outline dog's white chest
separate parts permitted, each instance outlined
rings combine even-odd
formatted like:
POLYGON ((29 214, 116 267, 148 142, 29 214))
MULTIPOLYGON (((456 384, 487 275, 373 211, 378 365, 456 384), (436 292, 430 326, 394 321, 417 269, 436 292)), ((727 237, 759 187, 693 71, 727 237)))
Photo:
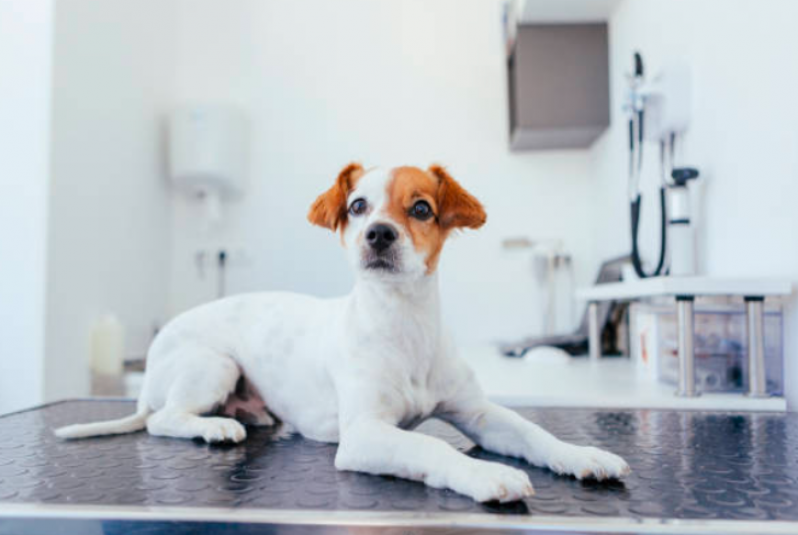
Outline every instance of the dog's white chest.
POLYGON ((439 394, 434 390, 431 378, 432 370, 424 366, 407 368, 405 377, 395 377, 392 385, 401 395, 400 404, 401 408, 400 427, 412 428, 428 417, 434 412, 439 401, 439 394))
POLYGON ((437 406, 438 400, 436 396, 427 388, 411 389, 407 401, 407 406, 405 414, 399 423, 400 428, 412 429, 418 425, 432 414, 437 406))

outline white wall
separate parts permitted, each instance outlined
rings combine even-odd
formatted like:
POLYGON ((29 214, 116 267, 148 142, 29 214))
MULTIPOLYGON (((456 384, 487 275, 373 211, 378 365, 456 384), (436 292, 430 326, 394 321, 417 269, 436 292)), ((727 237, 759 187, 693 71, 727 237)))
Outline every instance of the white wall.
MULTIPOLYGON (((590 151, 514 154, 507 152, 506 86, 499 0, 455 0, 384 2, 358 0, 289 2, 242 0, 234 5, 212 0, 109 2, 77 0, 57 4, 53 44, 50 2, 7 0, 0 4, 0 148, 5 170, 0 183, 0 322, 22 336, 0 337, 0 411, 88 391, 88 333, 91 322, 107 310, 118 314, 140 346, 154 322, 214 295, 212 269, 201 279, 194 268, 196 250, 247 249, 249 263, 230 266, 229 289, 235 291, 286 289, 331 296, 347 291, 352 280, 336 238, 304 221, 307 208, 345 162, 356 159, 368 165, 443 162, 488 207, 489 223, 483 230, 462 235, 449 244, 441 265, 444 303, 448 320, 463 343, 539 332, 541 292, 525 254, 500 251, 504 237, 562 238, 575 256, 578 282, 589 282, 600 259, 628 251, 625 132, 619 101, 632 50, 642 50, 650 73, 670 57, 683 58, 693 66, 695 89, 694 124, 684 143, 683 162, 699 165, 706 178, 701 213, 702 269, 709 274, 786 276, 798 281, 798 248, 790 244, 798 229, 798 212, 790 207, 798 195, 797 74, 789 66, 798 52, 798 37, 791 28, 798 6, 789 0, 756 2, 645 0, 622 1, 611 18, 612 127, 590 151), (179 198, 172 212, 157 135, 160 114, 176 101, 228 101, 248 111, 253 123, 250 187, 245 200, 231 207, 225 227, 203 235, 195 203, 179 198), (8 383, 8 366, 20 367, 32 381, 8 383), (53 56, 52 138, 50 134, 50 52, 53 56), (51 194, 48 223, 48 161, 51 155, 51 194), (46 371, 43 366, 46 298, 46 371)), ((798 387, 798 308, 793 300, 786 321, 788 378, 798 387)), ((788 391, 793 408, 798 407, 798 388, 788 391)), ((654 157, 645 171, 653 184, 654 157)))
POLYGON ((0 414, 41 403, 43 395, 43 380, 45 311, 47 208, 47 189, 49 165, 50 99, 52 4, 49 0, 6 0, 0 3, 0 159, 2 166, 0 173, 0 414))
MULTIPOLYGON (((620 105, 625 86, 624 73, 629 70, 634 49, 642 52, 648 73, 653 75, 664 62, 681 59, 690 65, 694 82, 692 125, 684 140, 680 162, 699 166, 704 177, 698 220, 702 230, 698 237, 701 272, 721 276, 779 276, 798 281, 798 211, 794 208, 798 195, 798 71, 794 67, 798 51, 798 36, 793 25, 798 15, 798 3, 790 0, 766 0, 755 2, 716 0, 626 0, 615 10, 610 23, 612 103, 612 127, 591 150, 595 174, 591 192, 598 210, 594 228, 597 259, 628 250, 628 203, 626 193, 626 128, 620 105)), ((786 325, 788 397, 793 411, 798 409, 798 311, 794 300, 790 301, 786 325)), ((656 185, 657 159, 654 147, 649 147, 645 180, 656 185)), ((649 232, 656 224, 656 205, 644 206, 649 232)), ((647 250, 653 254, 657 239, 647 250)), ((646 197, 655 199, 652 189, 646 197)))
POLYGON ((89 391, 88 357, 91 323, 104 313, 114 312, 125 325, 130 349, 143 348, 155 323, 165 318, 170 240, 170 202, 165 179, 160 117, 169 106, 174 58, 174 3, 157 0, 141 0, 134 2, 106 2, 102 0, 72 0, 57 4, 54 39, 52 165, 48 275, 46 397, 50 399, 86 395, 89 391))
POLYGON ((182 199, 176 208, 170 306, 173 313, 214 295, 213 272, 200 281, 194 267, 194 253, 209 244, 248 249, 252 261, 245 267, 230 265, 230 291, 291 290, 323 295, 346 293, 352 280, 337 238, 305 222, 306 211, 314 198, 331 184, 338 170, 351 159, 374 165, 446 163, 454 175, 487 205, 489 223, 482 230, 462 235, 448 244, 441 263, 443 300, 449 322, 463 342, 527 335, 541 329, 540 288, 534 281, 526 253, 503 253, 499 244, 504 237, 561 238, 575 254, 579 281, 593 278, 586 265, 592 245, 585 215, 591 208, 590 161, 587 151, 512 155, 507 150, 506 71, 501 30, 501 3, 497 0, 455 0, 384 2, 365 0, 290 2, 241 2, 234 4, 204 0, 183 1, 179 16, 177 92, 178 101, 225 101, 247 109, 253 123, 251 184, 245 200, 230 209, 227 225, 209 236, 200 233, 196 206, 182 199))

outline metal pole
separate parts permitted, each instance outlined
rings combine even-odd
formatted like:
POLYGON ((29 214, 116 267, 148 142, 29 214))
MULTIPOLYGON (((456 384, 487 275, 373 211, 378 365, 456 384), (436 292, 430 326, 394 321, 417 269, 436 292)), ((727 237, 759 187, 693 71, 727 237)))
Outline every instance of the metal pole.
POLYGON ((598 302, 590 302, 588 305, 589 341, 589 356, 591 361, 598 361, 601 357, 601 340, 598 313, 598 302))
POLYGON ((694 327, 694 296, 677 296, 678 349, 679 369, 679 379, 677 395, 684 397, 694 397, 698 396, 695 383, 694 327))
POLYGON ((764 297, 746 297, 748 357, 748 376, 749 382, 748 397, 767 397, 764 355, 764 297))

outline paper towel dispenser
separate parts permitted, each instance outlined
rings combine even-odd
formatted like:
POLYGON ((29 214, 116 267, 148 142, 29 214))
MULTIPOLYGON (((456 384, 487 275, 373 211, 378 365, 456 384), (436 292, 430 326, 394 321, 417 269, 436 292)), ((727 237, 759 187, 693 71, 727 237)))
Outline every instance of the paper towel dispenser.
POLYGON ((244 113, 230 106, 204 104, 200 105, 181 106, 173 110, 169 117, 169 176, 176 189, 199 199, 205 206, 206 223, 213 224, 221 217, 221 201, 239 198, 245 190, 247 172, 248 146, 248 123, 244 113))
POLYGON ((520 24, 517 28, 514 44, 509 54, 508 63, 510 122, 510 145, 512 151, 553 149, 586 148, 609 126, 609 76, 607 23, 547 24, 520 24))

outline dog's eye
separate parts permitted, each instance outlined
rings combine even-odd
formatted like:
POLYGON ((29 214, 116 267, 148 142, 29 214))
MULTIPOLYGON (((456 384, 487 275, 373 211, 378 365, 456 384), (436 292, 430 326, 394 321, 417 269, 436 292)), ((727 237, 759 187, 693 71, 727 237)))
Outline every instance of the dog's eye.
POLYGON ((434 215, 431 206, 425 201, 419 200, 411 207, 410 211, 410 215, 418 220, 425 221, 434 215))
POLYGON ((367 205, 366 201, 362 198, 358 198, 352 202, 349 208, 349 212, 354 216, 362 215, 366 211, 367 205))

